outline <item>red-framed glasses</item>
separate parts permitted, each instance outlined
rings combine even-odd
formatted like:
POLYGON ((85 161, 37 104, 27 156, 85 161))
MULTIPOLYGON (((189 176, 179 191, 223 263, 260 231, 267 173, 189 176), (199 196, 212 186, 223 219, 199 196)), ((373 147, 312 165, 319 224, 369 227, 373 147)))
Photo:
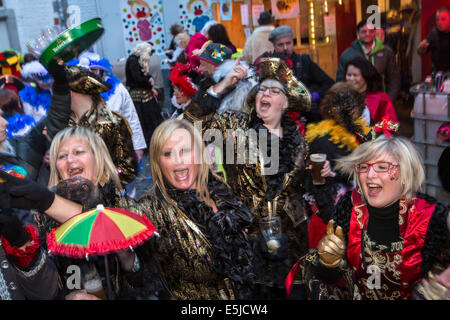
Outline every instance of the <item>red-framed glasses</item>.
POLYGON ((398 166, 398 163, 396 163, 385 161, 378 161, 380 162, 368 163, 362 163, 355 166, 356 172, 360 173, 364 173, 369 171, 370 167, 373 167, 374 171, 378 173, 382 173, 387 172, 393 167, 398 166))

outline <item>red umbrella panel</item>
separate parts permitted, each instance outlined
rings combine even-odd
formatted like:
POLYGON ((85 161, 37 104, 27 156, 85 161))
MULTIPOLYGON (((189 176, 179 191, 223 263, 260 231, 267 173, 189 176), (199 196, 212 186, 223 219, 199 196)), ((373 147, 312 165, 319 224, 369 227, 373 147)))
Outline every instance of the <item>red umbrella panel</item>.
POLYGON ((49 253, 76 258, 82 258, 94 255, 103 255, 114 252, 137 246, 149 239, 157 232, 156 228, 147 217, 135 213, 127 209, 115 208, 104 208, 101 204, 97 208, 80 214, 73 217, 57 228, 47 234, 47 242, 49 253))

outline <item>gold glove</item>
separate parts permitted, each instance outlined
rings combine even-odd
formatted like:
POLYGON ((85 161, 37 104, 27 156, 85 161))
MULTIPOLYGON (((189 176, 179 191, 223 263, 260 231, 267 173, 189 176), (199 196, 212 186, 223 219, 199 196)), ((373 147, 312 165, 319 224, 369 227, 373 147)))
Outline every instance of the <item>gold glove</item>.
POLYGON ((423 295, 426 300, 446 300, 448 299, 447 294, 447 288, 438 282, 435 275, 429 271, 428 275, 428 279, 423 279, 421 283, 417 286, 417 291, 423 295))
POLYGON ((322 265, 329 267, 335 267, 341 262, 344 255, 346 246, 342 229, 339 225, 334 231, 334 220, 330 220, 327 225, 326 234, 319 242, 317 247, 319 256, 319 260, 322 265))

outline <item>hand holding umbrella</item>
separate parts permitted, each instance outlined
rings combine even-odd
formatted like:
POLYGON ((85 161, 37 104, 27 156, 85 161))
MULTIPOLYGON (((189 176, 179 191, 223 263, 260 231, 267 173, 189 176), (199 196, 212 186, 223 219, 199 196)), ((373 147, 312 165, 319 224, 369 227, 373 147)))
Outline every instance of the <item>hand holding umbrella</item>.
MULTIPOLYGON (((150 221, 144 216, 139 215, 126 209, 114 208, 105 208, 98 204, 97 208, 80 214, 72 218, 59 227, 47 234, 47 243, 49 252, 60 255, 75 258, 83 258, 96 255, 105 255, 105 261, 107 292, 108 299, 112 299, 112 292, 110 282, 108 262, 106 256, 107 254, 127 250, 142 244, 156 234, 156 229, 150 221)), ((119 253, 119 257, 126 258, 127 253, 119 253)), ((127 259, 123 259, 122 264, 127 259)))

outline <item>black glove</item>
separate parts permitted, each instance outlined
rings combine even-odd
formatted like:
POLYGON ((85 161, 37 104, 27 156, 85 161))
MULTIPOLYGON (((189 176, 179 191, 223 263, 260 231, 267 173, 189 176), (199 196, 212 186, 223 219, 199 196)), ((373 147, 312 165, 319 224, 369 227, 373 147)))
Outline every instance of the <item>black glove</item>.
POLYGON ((274 252, 269 252, 267 245, 267 240, 262 236, 259 237, 260 250, 265 258, 274 261, 282 261, 288 258, 289 246, 289 242, 288 237, 286 234, 282 234, 278 239, 279 245, 278 249, 274 252))
POLYGON ((3 208, 34 209, 44 212, 51 206, 55 198, 55 194, 43 186, 31 180, 18 178, 0 170, 0 180, 2 179, 6 181, 5 183, 1 183, 0 186, 1 198, 3 198, 0 202, 3 206, 3 208), (3 186, 6 182, 7 186, 3 186))
POLYGON ((0 178, 0 209, 3 208, 10 208, 10 203, 9 198, 7 195, 9 194, 9 190, 8 185, 5 180, 0 178))
POLYGON ((52 76, 54 80, 53 89, 54 94, 63 95, 69 94, 70 90, 68 81, 67 79, 66 66, 65 64, 61 65, 57 63, 51 63, 48 70, 52 76))
POLYGON ((17 247, 21 247, 31 240, 30 236, 22 225, 21 221, 14 215, 0 215, 0 234, 13 246, 17 247))

